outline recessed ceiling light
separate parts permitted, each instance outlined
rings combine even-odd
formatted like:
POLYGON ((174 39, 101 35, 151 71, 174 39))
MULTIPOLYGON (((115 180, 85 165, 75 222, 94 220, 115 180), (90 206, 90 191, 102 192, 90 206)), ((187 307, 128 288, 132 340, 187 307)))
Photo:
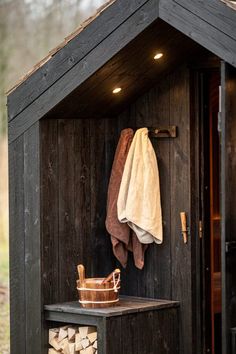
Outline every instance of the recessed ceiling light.
POLYGON ((113 91, 113 94, 117 94, 121 92, 122 88, 121 90, 121 87, 115 87, 117 88, 113 89, 112 93, 113 91))
POLYGON ((154 56, 154 60, 157 60, 161 58, 162 56, 163 58, 163 53, 158 53, 154 56))

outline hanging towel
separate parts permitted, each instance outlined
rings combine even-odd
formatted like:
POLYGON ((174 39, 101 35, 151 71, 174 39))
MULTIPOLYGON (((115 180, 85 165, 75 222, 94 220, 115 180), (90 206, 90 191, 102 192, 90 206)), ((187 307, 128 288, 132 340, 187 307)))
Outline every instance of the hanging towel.
POLYGON ((126 223, 120 223, 118 219, 117 210, 117 202, 120 185, 127 156, 134 134, 133 129, 126 129, 122 130, 116 151, 113 164, 108 188, 107 203, 106 227, 108 232, 111 236, 111 240, 113 248, 113 253, 122 265, 124 267, 126 267, 128 258, 128 250, 133 251, 135 264, 139 269, 142 269, 144 264, 144 256, 145 248, 138 240, 135 234, 126 223))
POLYGON ((157 161, 154 149, 148 136, 148 128, 142 128, 137 130, 129 150, 125 165, 119 192, 117 204, 118 218, 121 223, 126 223, 133 229, 141 243, 146 244, 154 242, 159 244, 163 242, 162 216, 160 196, 159 175, 157 161))

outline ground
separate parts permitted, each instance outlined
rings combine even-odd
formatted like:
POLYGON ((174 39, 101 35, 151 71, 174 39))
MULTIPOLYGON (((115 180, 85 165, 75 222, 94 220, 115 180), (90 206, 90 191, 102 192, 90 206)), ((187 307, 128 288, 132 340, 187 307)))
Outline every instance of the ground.
POLYGON ((8 255, 6 247, 1 244, 0 245, 0 353, 3 354, 8 354, 10 353, 9 348, 9 305, 8 298, 9 300, 8 291, 8 255))
POLYGON ((8 290, 9 280, 9 271, 8 248, 8 188, 7 179, 8 181, 7 172, 7 142, 5 137, 4 139, 0 139, 0 157, 1 155, 0 164, 0 354, 10 354, 9 345, 9 294, 8 290))

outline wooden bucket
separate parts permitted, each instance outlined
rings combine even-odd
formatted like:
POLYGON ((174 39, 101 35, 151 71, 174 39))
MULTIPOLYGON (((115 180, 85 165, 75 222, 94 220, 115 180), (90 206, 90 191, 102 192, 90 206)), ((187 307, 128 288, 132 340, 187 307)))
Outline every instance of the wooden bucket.
MULTIPOLYGON (((120 277, 120 270, 118 269, 113 272, 106 278, 86 278, 82 274, 80 270, 79 272, 80 278, 77 282, 77 288, 79 295, 79 301, 82 307, 87 308, 98 308, 111 307, 116 305, 119 301, 120 277)), ((84 266, 81 270, 84 271, 84 266)), ((81 265, 77 268, 81 267, 81 265)))

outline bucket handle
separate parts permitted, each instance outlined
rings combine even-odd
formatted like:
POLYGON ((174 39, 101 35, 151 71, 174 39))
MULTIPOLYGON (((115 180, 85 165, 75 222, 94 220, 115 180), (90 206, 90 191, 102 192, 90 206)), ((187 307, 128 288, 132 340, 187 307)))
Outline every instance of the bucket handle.
POLYGON ((118 292, 119 287, 118 286, 120 282, 120 270, 118 269, 119 272, 117 272, 117 268, 113 273, 112 277, 113 275, 114 292, 118 292))
POLYGON ((115 276, 119 276, 117 275, 120 274, 120 269, 116 268, 118 269, 116 269, 112 272, 105 278, 103 280, 101 284, 104 284, 111 281, 113 279, 114 281, 113 274, 115 274, 115 276))

